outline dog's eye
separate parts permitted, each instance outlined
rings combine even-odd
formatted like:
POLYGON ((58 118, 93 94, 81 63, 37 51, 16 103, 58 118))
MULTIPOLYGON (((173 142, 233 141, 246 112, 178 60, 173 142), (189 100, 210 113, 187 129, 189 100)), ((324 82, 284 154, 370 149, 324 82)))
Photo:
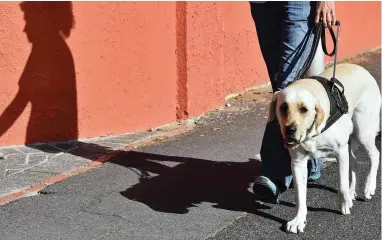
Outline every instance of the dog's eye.
POLYGON ((288 108, 288 104, 285 102, 281 104, 280 107, 280 111, 285 114, 286 112, 287 114, 288 108))
POLYGON ((308 109, 305 107, 300 107, 299 109, 300 113, 304 113, 308 112, 308 109))

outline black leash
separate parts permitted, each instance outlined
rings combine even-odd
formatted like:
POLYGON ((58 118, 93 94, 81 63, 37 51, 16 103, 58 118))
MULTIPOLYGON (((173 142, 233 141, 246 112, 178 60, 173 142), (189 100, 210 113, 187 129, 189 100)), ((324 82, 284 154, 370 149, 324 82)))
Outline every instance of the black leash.
POLYGON ((317 76, 309 76, 309 78, 315 79, 321 83, 324 87, 327 93, 330 100, 330 116, 327 122, 326 126, 321 132, 325 131, 327 129, 344 114, 348 113, 348 103, 345 97, 344 92, 345 91, 344 87, 339 80, 335 77, 337 61, 338 46, 338 42, 340 30, 340 22, 336 20, 335 26, 337 26, 337 36, 334 32, 333 28, 329 27, 328 29, 332 38, 334 47, 332 52, 328 53, 326 46, 325 29, 322 22, 319 22, 314 29, 315 33, 315 37, 313 41, 312 51, 310 53, 307 60, 299 74, 297 79, 300 79, 304 77, 314 58, 320 40, 321 38, 322 48, 325 54, 331 57, 334 56, 333 75, 330 80, 317 76))

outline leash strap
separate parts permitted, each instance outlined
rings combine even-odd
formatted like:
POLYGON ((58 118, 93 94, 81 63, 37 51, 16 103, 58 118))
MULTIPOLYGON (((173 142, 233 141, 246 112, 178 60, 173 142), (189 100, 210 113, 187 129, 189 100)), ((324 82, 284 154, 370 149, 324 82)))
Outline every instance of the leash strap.
MULTIPOLYGON (((331 85, 331 92, 336 101, 336 103, 338 107, 342 114, 344 114, 348 112, 348 103, 344 94, 345 89, 341 82, 335 77, 337 61, 338 46, 339 40, 338 42, 340 30, 340 22, 336 20, 337 32, 336 36, 335 37, 332 27, 329 28, 330 33, 334 43, 334 48, 332 53, 330 54, 332 55, 334 54, 333 76, 330 80, 331 85)), ((324 44, 324 40, 323 41, 322 39, 323 45, 323 49, 325 48, 324 52, 327 54, 326 44, 324 44)), ((325 39, 325 30, 324 30, 321 38, 325 39)))
MULTIPOLYGON (((334 42, 334 63, 333 74, 333 78, 335 78, 336 67, 337 59, 338 46, 339 40, 338 42, 339 38, 340 28, 340 22, 338 21, 336 21, 337 30, 337 34, 334 42)), ((334 33, 332 28, 330 28, 330 32, 332 36, 332 39, 334 33)))
POLYGON ((336 62, 336 57, 338 42, 338 37, 340 26, 340 22, 337 20, 335 24, 336 27, 337 25, 337 35, 335 35, 335 34, 332 27, 329 27, 328 29, 332 39, 334 47, 332 52, 330 53, 329 54, 326 47, 326 43, 325 30, 323 24, 321 21, 316 25, 317 31, 317 38, 321 37, 322 45, 323 50, 325 54, 331 57, 335 56, 335 60, 336 62))

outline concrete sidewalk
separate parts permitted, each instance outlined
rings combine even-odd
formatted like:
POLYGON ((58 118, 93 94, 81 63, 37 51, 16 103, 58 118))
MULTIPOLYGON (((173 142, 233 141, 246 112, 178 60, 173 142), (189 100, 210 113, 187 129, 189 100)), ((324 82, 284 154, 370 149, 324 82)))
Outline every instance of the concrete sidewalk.
MULTIPOLYGON (((250 187, 261 164, 253 158, 259 151, 271 93, 264 89, 250 91, 229 100, 227 106, 212 112, 191 123, 185 123, 149 132, 66 143, 43 144, 28 146, 11 147, 0 149, 3 155, 0 165, 3 173, 0 186, 4 206, 0 208, 0 229, 1 239, 210 239, 281 239, 298 237, 285 234, 279 228, 293 212, 293 189, 287 192, 279 206, 255 202, 250 187)), ((312 187, 318 192, 308 204, 318 219, 329 219, 334 224, 322 228, 311 220, 309 233, 302 238, 317 236, 324 239, 334 238, 337 233, 352 239, 366 238, 375 240, 380 234, 380 190, 376 199, 356 207, 355 214, 348 218, 338 214, 335 204, 335 166, 327 163, 328 167, 323 173, 323 179, 312 187), (326 232, 328 228, 339 225, 339 231, 326 232)), ((381 76, 380 61, 381 53, 380 49, 346 60, 365 66, 380 82, 381 76)), ((366 156, 358 152, 364 162, 366 156)))
POLYGON ((37 194, 42 189, 49 185, 98 166, 111 158, 120 150, 126 151, 165 140, 170 137, 192 130, 195 125, 191 122, 182 122, 173 124, 149 131, 108 137, 101 137, 76 141, 36 144, 25 146, 12 146, 0 148, 0 205, 6 204, 10 201, 20 198, 37 194))

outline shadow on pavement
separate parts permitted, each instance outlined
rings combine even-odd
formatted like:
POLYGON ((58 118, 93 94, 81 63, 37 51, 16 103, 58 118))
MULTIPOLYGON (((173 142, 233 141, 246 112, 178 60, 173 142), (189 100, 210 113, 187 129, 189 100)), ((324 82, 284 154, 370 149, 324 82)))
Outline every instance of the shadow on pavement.
MULTIPOLYGON (((308 211, 317 212, 325 212, 332 213, 340 215, 342 213, 338 210, 331 209, 319 207, 307 207, 308 211)), ((280 201, 279 204, 283 206, 295 208, 295 204, 293 203, 288 202, 284 201, 280 201)))
POLYGON ((337 190, 331 187, 325 186, 320 184, 314 183, 308 183, 308 188, 312 188, 325 190, 333 193, 337 193, 337 190))
MULTIPOLYGON (((271 205, 257 202, 254 194, 249 190, 257 175, 260 168, 261 162, 251 159, 246 162, 235 162, 217 161, 175 156, 170 156, 134 151, 117 151, 116 155, 109 162, 129 169, 139 176, 139 182, 123 191, 119 193, 130 200, 142 203, 154 210, 160 212, 182 214, 188 213, 191 207, 196 207, 202 203, 211 203, 214 208, 249 213, 278 222, 284 226, 288 221, 262 210, 271 209, 271 205)), ((101 155, 109 153, 112 149, 95 144, 76 141, 75 145, 80 146, 81 151, 68 152, 74 155, 92 159, 87 156, 92 156, 96 153, 101 155)), ((337 194, 337 189, 316 182, 308 184, 308 188, 316 189, 337 194)), ((340 214, 337 210, 327 208, 310 206, 307 211, 340 214)), ((280 206, 295 208, 294 202, 280 201, 280 206)), ((49 149, 44 149, 45 144, 32 146, 42 151, 50 152, 49 149)), ((380 137, 376 137, 376 143, 380 150, 380 137)), ((356 155, 362 154, 358 149, 356 155)))
MULTIPOLYGON (((251 184, 255 179, 260 168, 261 162, 251 159, 246 162, 222 162, 191 158, 184 157, 170 156, 139 152, 121 152, 110 162, 128 168, 137 173, 140 177, 139 182, 124 191, 120 194, 131 200, 143 203, 152 209, 159 212, 184 214, 189 212, 189 208, 194 207, 201 203, 206 202, 214 204, 213 207, 221 209, 251 213, 280 223, 283 225, 288 221, 260 210, 271 209, 270 205, 266 205, 256 202, 255 196, 249 189, 251 184)), ((337 190, 331 187, 315 183, 308 183, 308 188, 316 189, 337 194, 337 190)), ((324 212, 336 214, 340 214, 339 210, 322 207, 317 207, 309 206, 307 211, 318 212, 324 212)), ((280 201, 280 206, 295 207, 294 203, 284 201, 280 201)), ((380 139, 377 137, 376 145, 380 145, 380 139)))
POLYGON ((253 182, 261 163, 252 159, 247 162, 220 162, 191 158, 168 156, 137 152, 124 152, 115 157, 111 162, 129 168, 133 168, 139 171, 140 179, 139 183, 121 192, 123 196, 131 200, 142 202, 152 209, 160 212, 184 214, 188 212, 190 207, 194 207, 201 203, 206 202, 215 204, 214 207, 228 210, 248 212, 254 212, 261 208, 270 208, 255 202, 254 195, 248 190, 251 182, 253 182), (162 163, 177 165, 170 167, 162 163))
MULTIPOLYGON (((152 209, 159 212, 182 214, 188 213, 191 207, 195 207, 202 202, 214 203, 213 207, 221 209, 251 213, 281 223, 283 226, 288 221, 260 210, 263 209, 270 209, 270 206, 256 202, 255 195, 248 190, 251 182, 253 182, 259 169, 261 163, 255 160, 250 160, 247 162, 218 162, 214 161, 190 158, 169 156, 137 152, 123 152, 117 156, 111 163, 117 164, 133 170, 140 176, 140 182, 120 193, 122 195, 131 200, 143 203, 152 209), (178 164, 172 167, 162 164, 166 162, 178 164)), ((309 187, 318 188, 327 191, 337 191, 331 188, 316 184, 309 184, 309 187)), ((310 207, 309 211, 319 211, 337 213, 339 211, 323 208, 316 208, 310 207)), ((294 207, 294 204, 283 201, 281 201, 281 205, 290 207, 294 207)))

